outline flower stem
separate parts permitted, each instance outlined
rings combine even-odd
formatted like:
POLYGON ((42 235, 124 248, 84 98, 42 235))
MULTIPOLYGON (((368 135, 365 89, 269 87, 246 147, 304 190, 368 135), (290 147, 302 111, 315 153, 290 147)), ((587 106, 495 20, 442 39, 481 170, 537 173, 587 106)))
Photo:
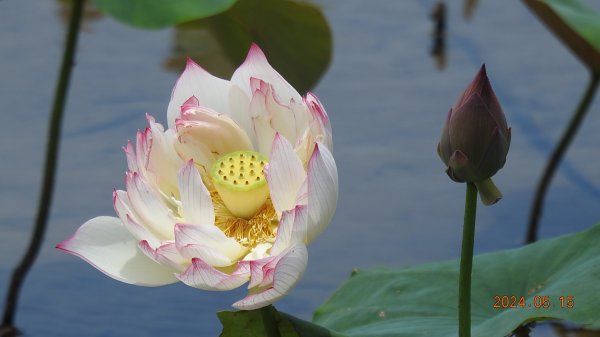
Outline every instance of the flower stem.
POLYGON ((474 241, 476 213, 477 199, 477 189, 474 183, 467 183, 463 231, 459 280, 459 337, 470 337, 471 333, 471 281, 474 241))
POLYGON ((537 239, 540 218, 542 213, 542 208, 545 196, 550 183, 563 156, 569 146, 577 131, 590 106, 598 86, 600 77, 600 73, 596 72, 592 72, 591 77, 586 90, 567 128, 563 134, 557 146, 552 153, 537 187, 529 219, 528 228, 525 244, 534 243, 537 239))
POLYGON ((265 332, 267 337, 280 337, 278 326, 274 314, 275 310, 273 306, 269 305, 270 306, 263 307, 257 310, 260 310, 263 323, 265 332))
POLYGON ((67 35, 59 77, 56 88, 49 127, 44 170, 42 191, 40 195, 34 230, 31 237, 28 249, 19 264, 14 269, 6 299, 1 330, 3 336, 13 334, 18 331, 14 325, 14 316, 21 287, 29 270, 37 257, 44 235, 51 203, 57 160, 61 124, 70 77, 74 61, 74 57, 84 0, 74 0, 72 12, 67 35))

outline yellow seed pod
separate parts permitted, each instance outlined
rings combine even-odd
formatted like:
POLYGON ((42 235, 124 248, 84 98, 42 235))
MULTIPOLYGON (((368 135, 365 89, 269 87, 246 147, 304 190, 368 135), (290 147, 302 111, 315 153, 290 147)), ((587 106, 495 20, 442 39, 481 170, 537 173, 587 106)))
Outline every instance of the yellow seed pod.
POLYGON ((211 171, 211 176, 215 187, 228 210, 234 215, 240 218, 249 219, 253 217, 260 209, 264 204, 269 196, 269 188, 262 170, 267 163, 267 157, 257 152, 251 151, 237 151, 225 155, 216 160, 213 165, 211 171))

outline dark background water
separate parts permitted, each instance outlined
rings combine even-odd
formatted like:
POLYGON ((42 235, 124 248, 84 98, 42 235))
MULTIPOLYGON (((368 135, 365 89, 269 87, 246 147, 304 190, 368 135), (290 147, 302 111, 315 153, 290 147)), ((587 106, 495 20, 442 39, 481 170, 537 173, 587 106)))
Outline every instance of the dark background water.
MULTIPOLYGON (((507 164, 494 179, 506 197, 496 206, 479 208, 475 251, 479 253, 521 246, 533 189, 547 157, 579 99, 588 78, 587 70, 539 22, 519 1, 482 1, 470 22, 462 18, 462 2, 448 3, 447 68, 440 73, 429 54, 433 24, 428 17, 435 1, 319 1, 334 33, 334 52, 331 66, 315 90, 329 112, 334 132, 334 152, 340 176, 340 198, 336 215, 328 230, 309 247, 309 267, 296 289, 276 307, 307 319, 349 274, 351 269, 382 265, 405 266, 436 260, 454 258, 459 256, 464 186, 449 181, 435 151, 445 114, 484 61, 513 131, 513 138, 507 164)), ((146 111, 165 123, 166 108, 177 74, 163 68, 163 63, 171 57, 174 30, 144 31, 128 27, 107 18, 96 18, 86 23, 80 42, 64 124, 57 184, 48 233, 39 259, 24 287, 16 323, 30 336, 215 336, 220 330, 214 311, 229 309, 231 303, 244 296, 244 289, 222 293, 201 291, 179 284, 156 289, 130 286, 109 279, 85 263, 53 248, 86 220, 97 215, 114 215, 111 200, 112 187, 122 188, 126 161, 120 148, 144 126, 146 111)), ((0 109, 3 122, 0 135, 0 295, 2 302, 12 266, 18 261, 27 242, 37 202, 49 109, 62 50, 64 24, 60 16, 60 1, 0 1, 0 109)), ((597 99, 549 190, 540 236, 551 237, 587 228, 600 220, 600 132, 599 104, 597 99)), ((534 336, 548 336, 548 329, 540 329, 534 336)))

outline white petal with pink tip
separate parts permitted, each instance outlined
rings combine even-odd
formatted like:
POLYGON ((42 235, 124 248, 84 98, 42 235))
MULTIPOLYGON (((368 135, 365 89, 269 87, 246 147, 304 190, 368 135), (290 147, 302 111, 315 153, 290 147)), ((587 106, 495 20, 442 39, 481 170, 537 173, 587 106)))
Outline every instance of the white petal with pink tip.
POLYGON ((302 163, 294 151, 289 141, 277 133, 273 142, 269 165, 266 173, 266 177, 270 188, 272 202, 279 216, 284 211, 293 208, 296 204, 296 196, 306 177, 302 163))
POLYGON ((305 104, 308 108, 311 113, 312 119, 310 126, 311 130, 316 136, 316 141, 321 143, 325 145, 332 152, 333 147, 331 126, 329 120, 329 118, 324 108, 318 99, 313 93, 309 92, 304 99, 305 104))
POLYGON ((223 113, 227 114, 229 110, 228 97, 230 82, 211 75, 190 59, 188 59, 185 70, 178 80, 173 90, 167 111, 168 124, 169 128, 174 128, 176 118, 179 118, 181 106, 191 97, 194 96, 198 99, 200 105, 223 113))
POLYGON ((331 220, 336 209, 338 196, 338 181, 337 168, 333 157, 328 148, 317 143, 307 168, 308 174, 307 180, 308 208, 309 216, 307 234, 307 242, 311 242, 314 238, 322 232, 331 220))
POLYGON ((128 196, 126 192, 121 190, 117 190, 113 192, 113 206, 122 223, 129 232, 138 240, 147 240, 151 246, 155 247, 159 245, 159 240, 146 228, 139 223, 139 221, 134 213, 128 196))
POLYGON ((257 45, 253 44, 244 62, 234 73, 230 81, 237 85, 251 98, 253 93, 251 92, 250 79, 254 78, 262 80, 267 83, 271 84, 275 89, 281 101, 287 103, 292 99, 300 101, 301 97, 298 93, 268 62, 265 55, 257 45))
POLYGON ((108 276, 122 282, 145 286, 158 286, 173 283, 177 281, 172 269, 157 263, 145 256, 143 252, 138 249, 138 243, 124 227, 118 218, 104 216, 91 219, 82 225, 74 235, 74 236, 58 245, 57 248, 71 253, 80 257, 108 276))
MULTIPOLYGON (((178 250, 183 253, 198 252, 203 252, 207 256, 188 256, 191 257, 208 258, 208 256, 223 256, 229 258, 230 261, 235 261, 241 257, 247 250, 234 239, 227 237, 218 227, 211 225, 201 225, 177 224, 175 227, 175 240, 178 250), (186 250, 187 246, 192 246, 191 250, 186 250), (199 246, 194 249, 193 246, 199 246)), ((233 263, 229 263, 221 266, 226 266, 233 263)))
POLYGON ((252 143, 246 133, 229 117, 204 108, 196 108, 192 109, 188 109, 176 123, 177 130, 180 141, 194 139, 193 144, 204 144, 209 149, 211 153, 219 157, 228 153, 240 150, 253 150, 252 143))
POLYGON ((234 271, 229 274, 219 270, 208 264, 200 259, 193 259, 189 268, 183 273, 177 276, 179 280, 187 285, 204 290, 213 290, 218 291, 231 290, 236 288, 247 282, 250 276, 249 263, 245 261, 239 262, 234 271))
POLYGON ((299 243, 307 244, 309 242, 308 237, 309 230, 308 223, 308 208, 304 205, 298 205, 293 209, 283 212, 279 226, 276 240, 271 250, 271 254, 276 255, 280 254, 289 247, 299 243))
POLYGON ((254 148, 256 148, 256 138, 252 122, 250 111, 250 98, 236 85, 232 85, 229 94, 231 113, 231 117, 246 133, 250 139, 252 143, 254 148))
POLYGON ((160 196, 147 183, 138 173, 127 174, 126 181, 127 193, 132 206, 136 209, 141 221, 143 221, 148 225, 148 229, 154 233, 160 238, 166 240, 172 240, 174 236, 173 228, 175 221, 166 205, 162 201, 160 196))
POLYGON ((200 225, 214 225, 214 211, 212 202, 210 195, 201 178, 192 160, 190 160, 181 170, 178 175, 179 179, 179 189, 181 198, 183 217, 187 222, 200 225))
POLYGON ((243 299, 233 304, 233 307, 242 310, 251 310, 263 307, 272 303, 285 296, 294 287, 301 277, 307 267, 308 255, 306 247, 302 244, 298 244, 289 248, 287 251, 283 252, 279 260, 273 270, 272 280, 273 280, 272 286, 257 290, 257 293, 251 293, 243 299))
POLYGON ((151 259, 163 265, 169 266, 175 271, 179 272, 183 272, 189 265, 189 259, 183 257, 177 249, 175 243, 170 241, 162 243, 159 247, 155 248, 151 247, 147 240, 143 240, 138 243, 139 248, 151 259))

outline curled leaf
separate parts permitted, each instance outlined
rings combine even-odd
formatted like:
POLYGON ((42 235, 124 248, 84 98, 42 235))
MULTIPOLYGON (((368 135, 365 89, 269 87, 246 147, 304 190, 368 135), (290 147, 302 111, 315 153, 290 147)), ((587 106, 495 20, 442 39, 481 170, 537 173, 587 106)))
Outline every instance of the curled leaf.
POLYGON ((548 28, 552 31, 576 54, 579 59, 591 69, 596 72, 600 72, 600 16, 597 12, 575 0, 523 0, 526 5, 531 9, 548 28))

